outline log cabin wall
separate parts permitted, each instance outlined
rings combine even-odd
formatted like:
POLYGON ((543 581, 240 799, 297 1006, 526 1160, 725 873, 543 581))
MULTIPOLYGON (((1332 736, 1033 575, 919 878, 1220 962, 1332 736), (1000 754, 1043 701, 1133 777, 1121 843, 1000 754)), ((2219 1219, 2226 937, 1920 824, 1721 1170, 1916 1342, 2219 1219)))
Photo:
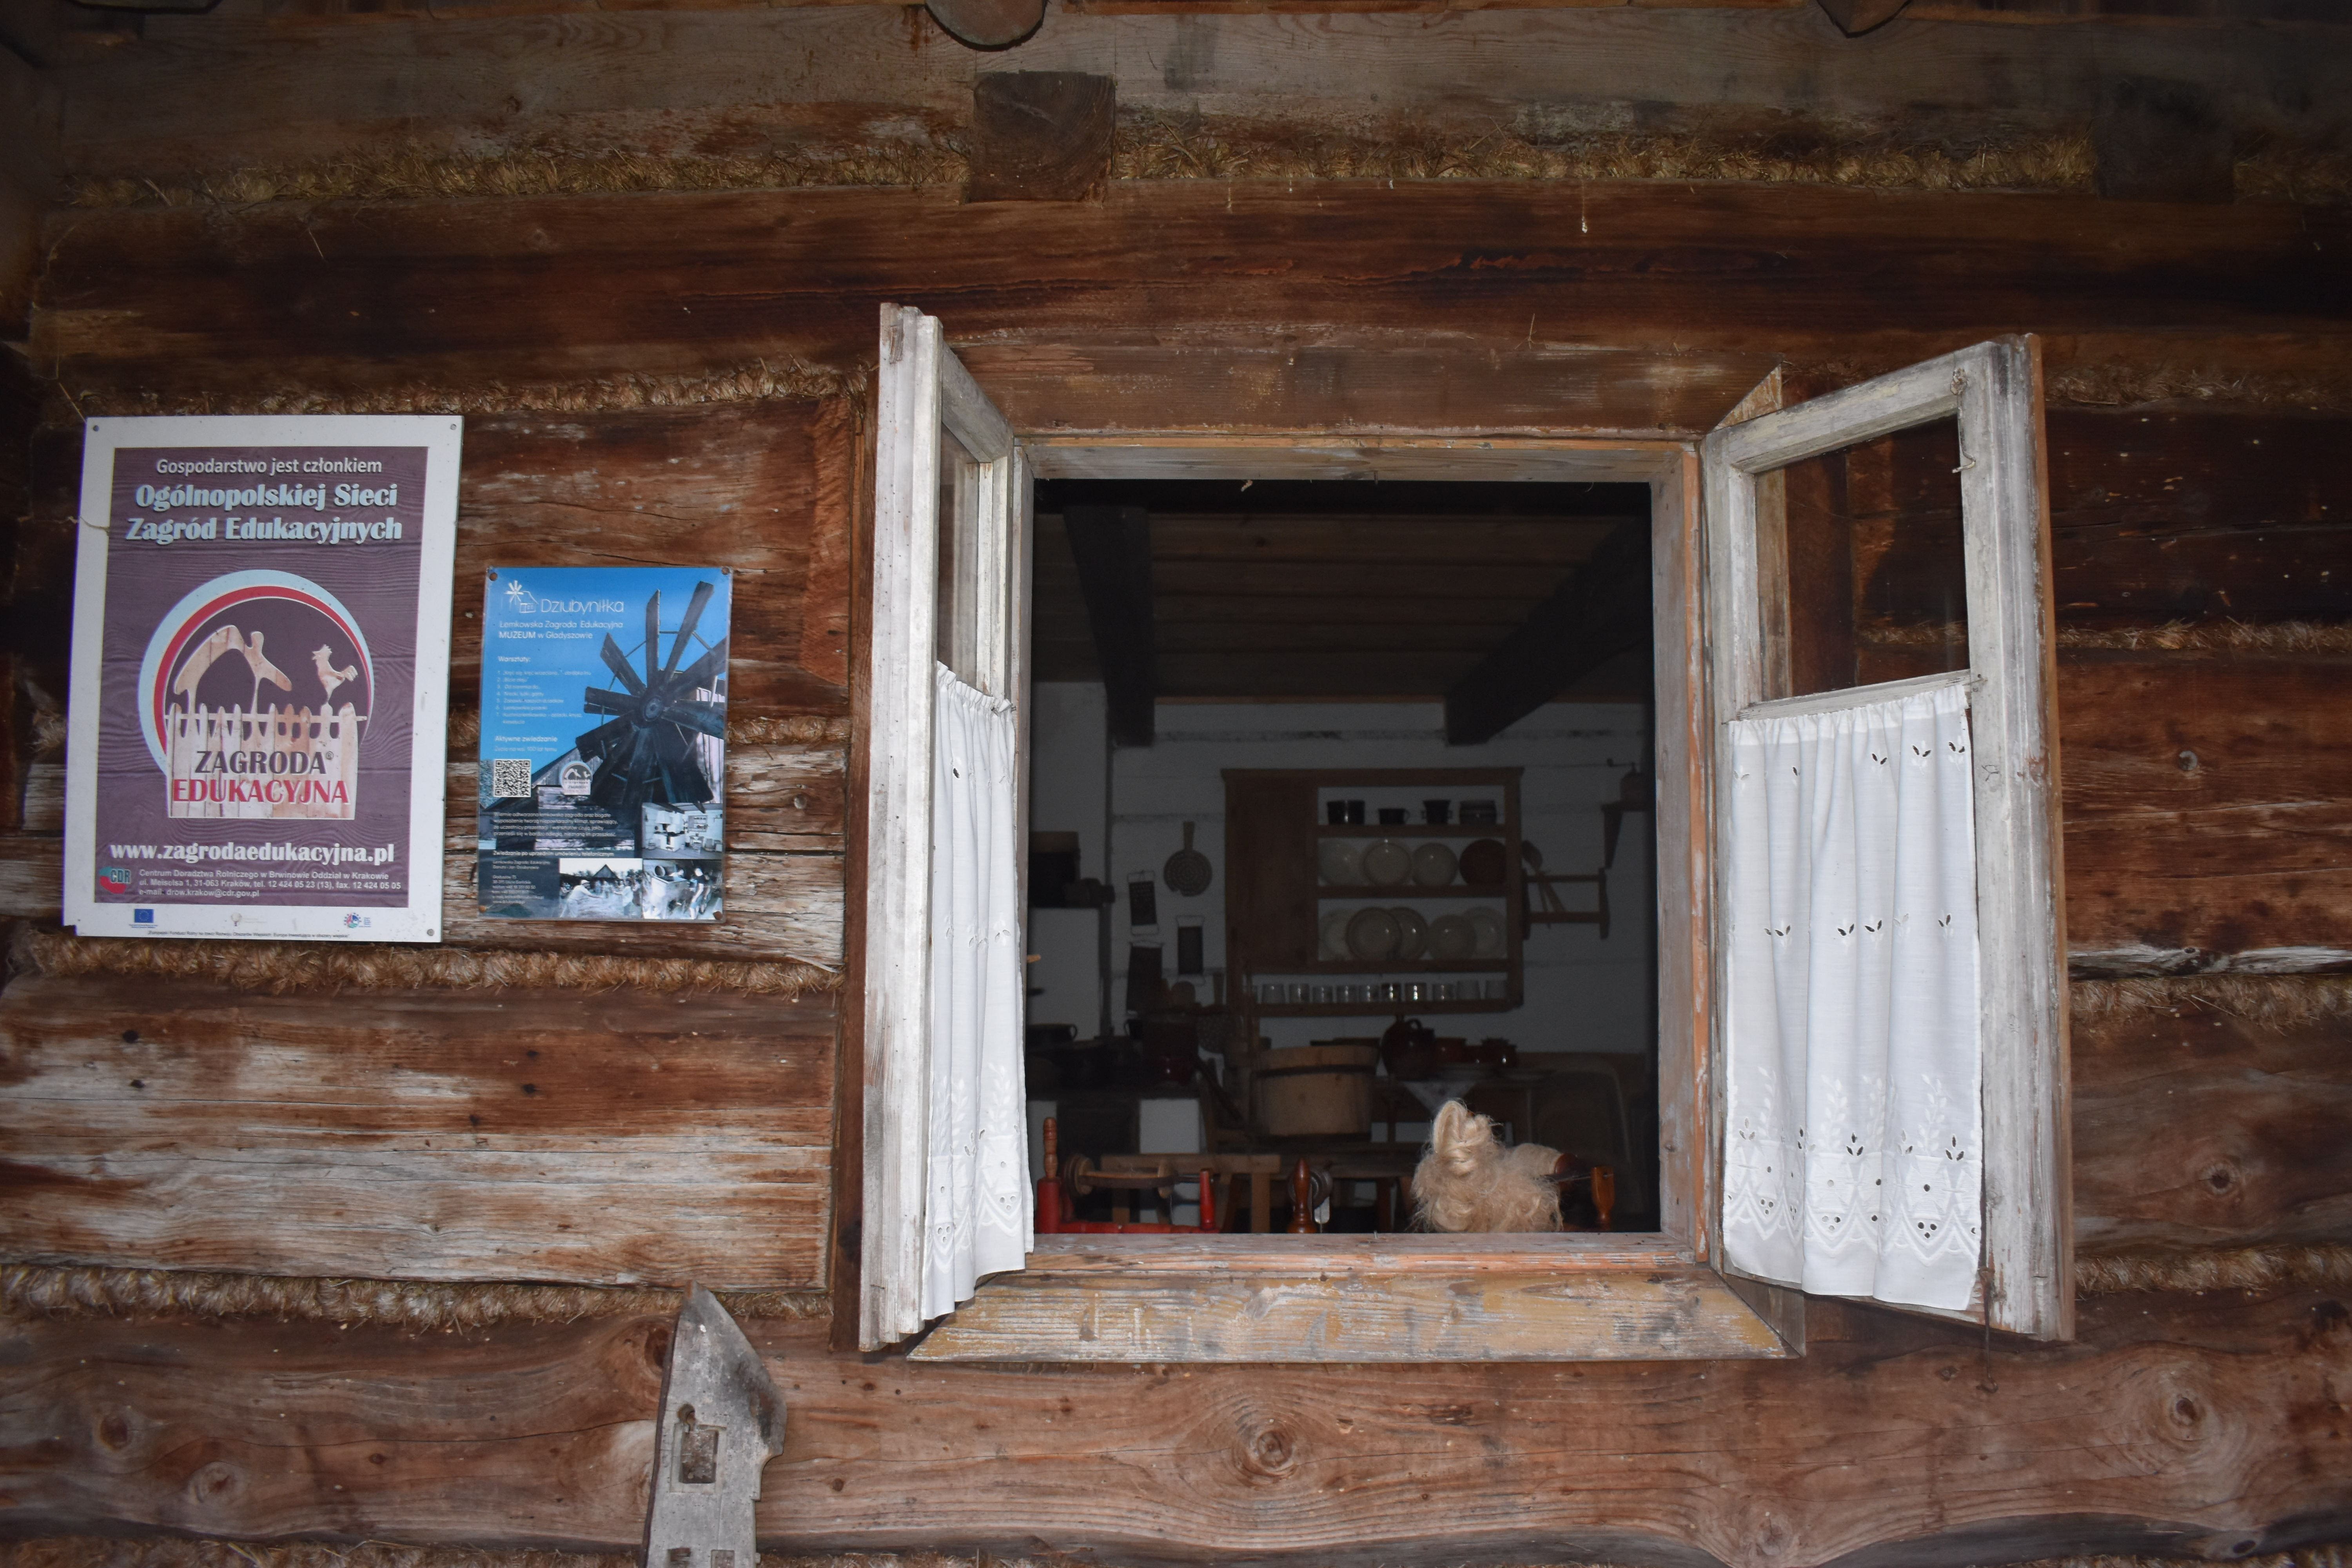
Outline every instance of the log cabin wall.
MULTIPOLYGON (((792 1404, 761 1515, 771 1549, 1087 1553, 1099 1559, 1984 1563, 2095 1551, 2230 1560, 2352 1539, 2352 858, 2342 738, 2352 639, 2352 308, 2341 97, 2352 33, 2284 0, 2178 7, 2169 21, 1934 0, 1854 40, 1806 4, 1460 11, 1087 3, 1006 56, 974 56, 898 7, 434 7, 227 0, 208 16, 11 5, 5 71, 34 62, 49 193, 8 458, 10 679, 0 908, 15 923, 1 1047, 9 1533, 629 1550, 640 1537, 669 1287, 724 1284, 792 1404), (1396 1369, 939 1367, 842 1352, 828 1304, 854 1249, 849 1049, 838 1037, 862 406, 878 303, 930 309, 1020 427, 1699 430, 1773 365, 1816 390, 2004 331, 2046 334, 2059 593, 2083 1329, 2075 1345, 2032 1350, 1859 1306, 1817 1303, 1802 1362, 1396 1369), (101 411, 465 411, 450 798, 467 801, 476 647, 463 633, 484 564, 689 560, 738 568, 729 920, 704 932, 486 923, 453 901, 447 944, 427 951, 81 942, 57 931, 58 753, 79 416, 101 411), (1118 130, 1083 199, 965 202, 972 78, 1003 68, 1111 78, 1118 130), (2189 109, 2150 117, 2136 80, 2189 109)), ((1885 541, 1935 530, 1899 449, 1846 492, 1844 542, 1814 563, 1879 616, 1854 657, 1890 670, 1937 636, 1885 541)), ((98 1560, 68 1541, 26 1560, 98 1560)))

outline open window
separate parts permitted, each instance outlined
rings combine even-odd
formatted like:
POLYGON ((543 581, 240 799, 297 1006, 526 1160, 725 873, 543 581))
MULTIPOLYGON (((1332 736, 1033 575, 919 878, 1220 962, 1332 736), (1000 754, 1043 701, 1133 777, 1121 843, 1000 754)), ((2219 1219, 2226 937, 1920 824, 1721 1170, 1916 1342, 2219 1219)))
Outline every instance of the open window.
POLYGON ((1921 420, 1955 416, 1965 453, 1967 667, 1904 688, 1960 692, 1977 741, 1966 794, 1976 829, 1967 869, 1981 916, 1973 999, 1982 998, 1982 1280, 1956 1310, 2020 1332, 2063 1336, 2067 1325, 2064 1069, 2038 405, 2029 347, 1990 344, 1801 406, 1739 419, 1705 440, 1582 431, 1551 437, 1085 434, 1081 409, 1019 440, 940 342, 940 323, 911 310, 885 308, 877 435, 864 861, 865 1179, 861 1342, 870 1350, 930 1331, 911 1353, 927 1360, 1329 1362, 1778 1357, 1802 1353, 1804 1274, 1727 1256, 1726 1053, 1746 1045, 1723 1005, 1748 984, 1725 950, 1733 842, 1728 726, 1886 699, 1885 681, 1851 679, 1833 695, 1790 676, 1783 628, 1809 587, 1777 528, 1780 468, 1921 420), (1018 700, 1025 678, 1028 479, 1598 480, 1647 487, 1654 648, 1659 1230, 1641 1235, 1038 1236, 1024 1268, 993 1274, 950 1314, 924 1310, 925 1184, 938 1050, 929 1003, 931 681, 941 662, 984 693, 1018 700))

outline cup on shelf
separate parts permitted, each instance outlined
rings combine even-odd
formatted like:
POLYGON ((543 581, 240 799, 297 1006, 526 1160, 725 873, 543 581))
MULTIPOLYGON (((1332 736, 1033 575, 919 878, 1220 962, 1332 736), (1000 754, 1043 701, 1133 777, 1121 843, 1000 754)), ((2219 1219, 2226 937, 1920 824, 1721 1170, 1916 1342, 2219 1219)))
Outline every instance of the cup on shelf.
POLYGON ((1286 1000, 1293 1004, 1304 1005, 1311 1001, 1312 987, 1307 983, 1295 982, 1288 984, 1286 990, 1286 1000))
POLYGON ((1318 1005, 1331 1005, 1338 1001, 1337 988, 1328 984, 1314 986, 1314 1001, 1318 1005))
POLYGON ((1405 984, 1403 998, 1408 1004, 1418 1005, 1425 1003, 1432 999, 1430 983, 1416 981, 1405 984))
POLYGON ((1392 1004, 1402 1000, 1402 988, 1397 982, 1381 982, 1373 985, 1373 1000, 1380 1003, 1392 1004))
POLYGON ((1264 982, 1257 986, 1257 998, 1262 1005, 1279 1005, 1285 1000, 1285 988, 1280 982, 1264 982))
POLYGON ((1496 802, 1491 799, 1465 800, 1460 802, 1460 823, 1465 826, 1494 826, 1499 819, 1496 802))
POLYGON ((1346 808, 1345 824, 1350 826, 1361 826, 1366 822, 1366 802, 1361 799, 1349 799, 1343 803, 1346 808))
POLYGON ((1347 802, 1337 798, 1325 803, 1327 824, 1332 826, 1344 826, 1347 822, 1347 802))
POLYGON ((1460 987, 1457 982, 1437 982, 1434 988, 1434 1000, 1441 1002, 1453 1002, 1460 999, 1460 987))
POLYGON ((1433 826, 1444 826, 1450 822, 1452 803, 1449 799, 1426 799, 1422 803, 1424 823, 1433 826))
POLYGON ((1381 807, 1378 812, 1378 823, 1382 826, 1402 826, 1407 822, 1408 813, 1404 807, 1381 807))

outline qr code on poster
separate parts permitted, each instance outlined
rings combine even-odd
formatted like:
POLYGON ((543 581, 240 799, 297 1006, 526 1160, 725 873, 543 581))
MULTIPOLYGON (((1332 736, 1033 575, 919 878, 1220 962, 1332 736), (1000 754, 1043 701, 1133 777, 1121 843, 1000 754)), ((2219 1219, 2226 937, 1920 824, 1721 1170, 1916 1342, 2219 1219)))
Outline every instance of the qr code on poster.
POLYGON ((531 768, 528 759, 494 759, 490 761, 491 777, 491 798, 528 798, 531 793, 531 768))

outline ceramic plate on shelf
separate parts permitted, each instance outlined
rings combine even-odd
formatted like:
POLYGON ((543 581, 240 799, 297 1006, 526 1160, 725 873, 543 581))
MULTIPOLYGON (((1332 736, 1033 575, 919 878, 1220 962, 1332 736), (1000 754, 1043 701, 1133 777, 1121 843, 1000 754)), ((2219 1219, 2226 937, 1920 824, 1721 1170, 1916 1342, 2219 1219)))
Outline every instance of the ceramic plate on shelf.
POLYGON ((1469 885, 1480 887, 1499 887, 1505 882, 1507 868, 1506 849, 1500 839, 1482 838, 1466 845, 1460 853, 1459 868, 1463 880, 1469 885))
POLYGON ((1391 911, 1378 907, 1369 907, 1357 910, 1349 919, 1347 929, 1347 947, 1357 960, 1378 961, 1392 956, 1397 952, 1401 933, 1398 924, 1391 911))
POLYGON ((1445 913, 1438 916, 1429 923, 1430 955, 1440 960, 1457 960, 1470 957, 1476 946, 1476 932, 1469 919, 1460 913, 1445 913))
POLYGON ((1420 844, 1412 854, 1412 875, 1414 882, 1425 888, 1442 888, 1453 883, 1457 864, 1454 851, 1444 842, 1433 840, 1420 844))
POLYGON ((1320 928, 1321 957, 1332 960, 1344 960, 1352 956, 1349 944, 1349 925, 1352 911, 1334 910, 1324 914, 1320 928))
POLYGON ((1375 886, 1392 887, 1403 885, 1412 873, 1412 857, 1402 845, 1393 840, 1381 839, 1366 847, 1361 854, 1362 878, 1375 886))
POLYGON ((1467 917, 1474 937, 1474 954, 1479 957, 1497 957, 1503 954, 1505 948, 1505 932, 1500 914, 1491 907, 1479 907, 1469 910, 1467 917))
POLYGON ((1428 944, 1428 926, 1419 912, 1408 907, 1399 906, 1387 910, 1401 932, 1395 956, 1407 960, 1420 959, 1426 952, 1428 944))
POLYGON ((1321 842, 1318 856, 1319 874, 1324 884, 1333 886, 1355 886, 1362 884, 1361 847, 1356 843, 1339 839, 1328 839, 1321 842))

